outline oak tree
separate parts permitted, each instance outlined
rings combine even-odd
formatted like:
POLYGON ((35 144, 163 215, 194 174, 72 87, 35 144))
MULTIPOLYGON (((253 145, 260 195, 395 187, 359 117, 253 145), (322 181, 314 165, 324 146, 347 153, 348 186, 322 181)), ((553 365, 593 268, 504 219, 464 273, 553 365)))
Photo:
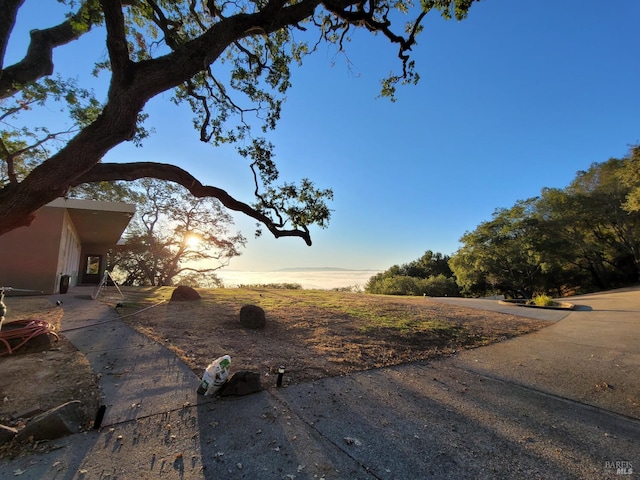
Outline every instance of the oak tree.
POLYGON ((59 24, 30 32, 30 41, 21 60, 5 66, 7 46, 24 0, 4 0, 0 9, 0 119, 4 128, 0 132, 0 234, 30 223, 37 209, 81 184, 118 180, 129 181, 147 177, 178 183, 197 197, 215 197, 227 208, 248 215, 277 237, 296 236, 311 244, 310 225, 325 227, 331 214, 326 202, 333 192, 319 189, 309 179, 297 184, 278 184, 278 172, 269 141, 252 133, 256 130, 266 132, 276 126, 286 91, 291 86, 290 69, 323 42, 333 44, 340 52, 354 31, 363 29, 381 35, 398 48, 398 70, 382 82, 382 95, 392 97, 397 84, 417 82, 418 77, 409 54, 430 10, 449 18, 464 19, 474 0, 421 0, 419 7, 406 0, 58 0, 69 7, 68 17, 59 24), (148 162, 102 163, 104 155, 122 142, 143 142, 148 133, 146 103, 168 91, 173 102, 190 107, 199 140, 217 146, 226 143, 236 144, 253 171, 255 198, 251 204, 233 197, 218 185, 205 185, 179 165, 148 162), (52 54, 92 31, 104 36, 107 57, 95 64, 95 72, 109 75, 108 90, 101 95, 78 85, 74 78, 56 70, 52 54), (72 126, 60 130, 38 125, 37 108, 61 101, 72 126), (409 22, 398 25, 399 14, 409 15, 409 22), (308 41, 297 40, 294 33, 303 31, 308 41))
POLYGON ((627 161, 618 175, 620 179, 630 190, 627 196, 624 208, 631 213, 636 212, 640 212, 640 145, 636 145, 631 148, 630 153, 626 156, 627 161))
POLYGON ((227 265, 233 257, 240 255, 240 249, 246 244, 242 234, 230 232, 233 221, 215 198, 192 198, 184 188, 177 185, 150 179, 144 179, 131 184, 136 187, 135 194, 136 214, 125 233, 126 243, 112 250, 109 260, 110 268, 120 277, 122 285, 171 285, 177 282, 183 285, 183 279, 191 278, 190 283, 200 286, 215 280, 215 271, 227 265))
POLYGON ((497 290, 515 298, 521 297, 530 298, 540 287, 545 268, 544 255, 539 247, 538 222, 532 214, 535 209, 535 198, 527 201, 519 201, 511 209, 499 208, 494 212, 492 220, 483 222, 473 232, 467 232, 459 239, 463 245, 452 257, 449 263, 459 284, 467 294, 481 294, 497 290))

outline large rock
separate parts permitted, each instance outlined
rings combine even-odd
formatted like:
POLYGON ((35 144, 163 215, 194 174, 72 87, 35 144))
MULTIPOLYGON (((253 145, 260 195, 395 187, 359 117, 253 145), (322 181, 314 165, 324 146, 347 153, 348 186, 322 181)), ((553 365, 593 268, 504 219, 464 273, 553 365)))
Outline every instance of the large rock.
POLYGON ((2 445, 10 441, 15 437, 18 432, 19 431, 15 428, 9 426, 1 425, 0 423, 0 445, 2 445))
POLYGON ((35 440, 53 440, 70 434, 77 433, 81 430, 83 421, 80 409, 81 405, 80 401, 74 400, 61 405, 34 417, 26 424, 25 428, 19 431, 15 439, 21 442, 31 437, 35 440))
POLYGON ((243 327, 251 329, 260 329, 265 327, 266 323, 266 317, 265 312, 262 308, 255 305, 246 305, 241 308, 240 313, 240 322, 243 327))
POLYGON ((218 395, 222 397, 231 396, 243 396, 261 391, 260 375, 257 373, 249 371, 238 371, 228 381, 224 383, 220 390, 218 391, 218 395))
POLYGON ((196 290, 190 287, 184 286, 177 286, 174 290, 170 299, 170 302, 179 301, 196 301, 201 299, 201 297, 196 290))

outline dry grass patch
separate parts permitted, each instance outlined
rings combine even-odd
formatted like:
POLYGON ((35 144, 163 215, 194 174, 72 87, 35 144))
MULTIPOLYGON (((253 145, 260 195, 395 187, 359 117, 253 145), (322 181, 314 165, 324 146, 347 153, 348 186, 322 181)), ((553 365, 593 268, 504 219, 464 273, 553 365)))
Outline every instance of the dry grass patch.
POLYGON ((482 346, 536 330, 549 323, 496 312, 482 311, 442 304, 420 297, 399 297, 316 290, 289 290, 258 288, 198 290, 203 299, 197 302, 169 303, 172 287, 140 289, 124 289, 126 298, 118 309, 124 320, 138 330, 169 347, 199 375, 209 362, 223 354, 232 356, 232 371, 249 370, 260 373, 266 386, 270 386, 279 365, 286 366, 286 382, 294 383, 370 369, 423 360, 452 353, 460 349, 482 346), (241 327, 238 318, 240 308, 248 303, 264 308, 268 324, 264 330, 248 330, 241 327))

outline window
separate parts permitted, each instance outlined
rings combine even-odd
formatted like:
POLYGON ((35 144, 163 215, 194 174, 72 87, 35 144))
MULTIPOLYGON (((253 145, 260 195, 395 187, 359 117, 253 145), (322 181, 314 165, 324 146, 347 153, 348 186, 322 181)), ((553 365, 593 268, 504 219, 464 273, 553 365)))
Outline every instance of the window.
POLYGON ((85 274, 94 275, 99 275, 100 271, 100 266, 101 256, 93 256, 89 255, 87 258, 87 261, 85 274))

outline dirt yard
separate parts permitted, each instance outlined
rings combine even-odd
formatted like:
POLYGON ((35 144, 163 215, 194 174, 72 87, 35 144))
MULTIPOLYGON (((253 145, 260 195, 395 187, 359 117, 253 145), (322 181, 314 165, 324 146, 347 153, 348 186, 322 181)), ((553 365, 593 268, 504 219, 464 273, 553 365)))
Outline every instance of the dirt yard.
MULTIPOLYGON (((49 334, 48 338, 41 336, 7 356, 5 345, 0 345, 0 399, 0 424, 20 429, 29 418, 50 409, 72 400, 80 400, 82 404, 82 412, 87 420, 87 427, 94 416, 99 404, 99 393, 95 376, 85 356, 81 353, 62 335, 57 339, 49 334)), ((8 321, 34 318, 47 321, 59 331, 63 310, 43 298, 18 297, 5 299, 9 312, 8 321)), ((0 445, 0 456, 33 453, 50 448, 45 442, 35 442, 20 446, 10 444, 0 445)))
MULTIPOLYGON (((231 371, 250 370, 260 374, 263 388, 275 387, 277 369, 281 365, 285 367, 284 385, 453 354, 458 350, 478 347, 537 330, 548 323, 521 317, 444 305, 425 298, 380 296, 326 291, 256 289, 224 289, 200 291, 202 299, 195 302, 168 302, 172 289, 125 289, 126 300, 113 299, 113 305, 125 322, 174 351, 199 376, 210 361, 227 353, 232 357, 231 371), (265 309, 267 325, 263 330, 244 329, 239 322, 239 309, 246 304, 255 304, 265 309)), ((85 406, 89 428, 99 402, 96 379, 85 357, 62 336, 59 341, 0 357, 0 424, 18 427, 32 415, 71 400, 81 400, 85 406)), ((7 298, 12 320, 37 316, 60 328, 63 310, 41 298, 7 298)), ((38 445, 25 446, 20 454, 37 451, 38 445)))

